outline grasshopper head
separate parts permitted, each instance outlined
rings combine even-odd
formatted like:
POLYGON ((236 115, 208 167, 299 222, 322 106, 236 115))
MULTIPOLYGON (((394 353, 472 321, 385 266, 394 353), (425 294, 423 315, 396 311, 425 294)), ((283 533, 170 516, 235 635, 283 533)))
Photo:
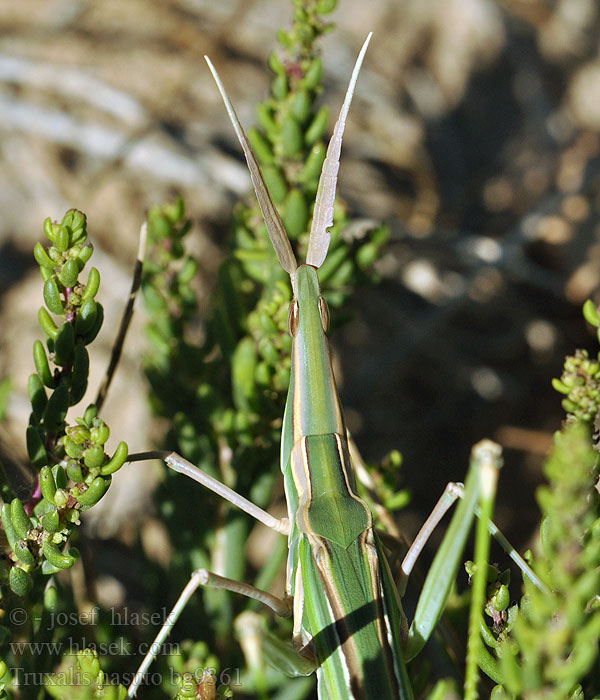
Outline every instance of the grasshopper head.
POLYGON ((329 325, 329 310, 325 299, 321 296, 316 269, 310 265, 302 265, 297 268, 294 283, 294 296, 289 306, 287 322, 290 335, 295 338, 301 323, 306 323, 306 319, 310 317, 314 325, 318 321, 323 332, 327 333, 329 325))

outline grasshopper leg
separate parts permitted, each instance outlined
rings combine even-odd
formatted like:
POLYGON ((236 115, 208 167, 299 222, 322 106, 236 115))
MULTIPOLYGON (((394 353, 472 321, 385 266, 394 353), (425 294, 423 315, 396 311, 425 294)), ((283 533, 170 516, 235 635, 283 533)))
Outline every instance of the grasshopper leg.
MULTIPOLYGON (((293 606, 291 597, 279 598, 265 591, 245 583, 224 577, 204 569, 197 569, 192 574, 187 584, 164 622, 148 652, 144 658, 127 692, 127 698, 134 698, 141 683, 149 667, 157 656, 160 649, 188 602, 199 586, 204 586, 228 590, 256 600, 268 606, 279 616, 288 616, 292 614, 293 606)), ((162 459, 168 467, 193 479, 219 495, 270 528, 282 534, 289 534, 289 522, 287 518, 278 519, 268 513, 176 453, 164 451, 153 451, 130 455, 128 461, 140 461, 148 459, 162 459)))
POLYGON ((251 611, 243 611, 236 619, 234 624, 238 639, 250 666, 256 665, 256 660, 263 656, 270 664, 290 677, 308 676, 315 672, 318 664, 310 641, 307 645, 290 644, 278 638, 266 629, 263 616, 251 611))
POLYGON ((285 518, 276 518, 207 473, 203 471, 176 453, 165 451, 151 451, 129 455, 128 462, 141 461, 151 459, 162 459, 168 467, 177 472, 183 474, 196 481, 250 515, 263 524, 281 534, 289 535, 289 520, 285 518))
MULTIPOLYGON (((399 591, 402 597, 406 589, 407 581, 419 555, 423 549, 431 534, 444 516, 456 501, 464 495, 464 485, 457 482, 449 482, 446 486, 442 495, 417 535, 402 562, 399 591)), ((487 526, 490 533, 520 569, 524 575, 530 579, 540 590, 544 591, 545 587, 524 559, 511 544, 492 520, 488 520, 487 526)), ((475 516, 480 517, 479 507, 475 507, 475 516)))
POLYGON ((279 616, 289 616, 292 612, 292 598, 279 598, 265 591, 245 583, 224 577, 203 569, 197 569, 192 574, 189 580, 155 638, 134 677, 127 691, 127 698, 134 698, 141 683, 150 666, 157 656, 163 644, 173 628, 188 602, 199 586, 204 586, 222 589, 237 593, 256 600, 268 606, 279 616))
MULTIPOLYGON (((464 484, 457 482, 449 482, 446 486, 442 495, 410 546, 402 562, 399 585, 399 593, 403 596, 410 575, 417 559, 432 533, 446 513, 456 502, 464 497, 464 484)), ((545 587, 527 563, 511 544, 492 520, 488 520, 488 529, 491 534, 520 569, 525 576, 530 579, 539 590, 546 591, 545 587)), ((408 546, 407 539, 400 531, 384 508, 375 503, 375 510, 388 531, 382 538, 387 547, 395 552, 401 551, 404 546, 408 546)), ((374 487, 365 464, 351 436, 348 434, 349 446, 359 480, 368 491, 373 492, 374 487)), ((473 511, 478 518, 481 514, 477 505, 473 511)))
POLYGON ((446 486, 443 493, 419 531, 403 560, 401 567, 401 571, 399 587, 399 592, 402 597, 406 589, 407 582, 418 557, 422 551, 430 536, 444 516, 460 496, 462 494, 461 485, 460 486, 454 482, 449 482, 446 486))
MULTIPOLYGON (((504 535, 498 527, 493 521, 488 519, 487 526, 490 533, 519 568, 524 576, 526 576, 541 592, 549 593, 546 587, 519 553, 504 535)), ((458 496, 461 498, 463 497, 464 487, 460 484, 456 484, 458 496)), ((475 514, 478 518, 481 517, 479 507, 476 507, 475 514)))

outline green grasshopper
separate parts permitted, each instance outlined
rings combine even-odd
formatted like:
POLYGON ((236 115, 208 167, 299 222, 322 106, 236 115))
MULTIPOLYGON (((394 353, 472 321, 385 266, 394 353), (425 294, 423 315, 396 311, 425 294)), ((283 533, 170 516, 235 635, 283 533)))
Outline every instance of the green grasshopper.
MULTIPOLYGON (((292 369, 281 437, 281 464, 289 517, 278 520, 174 453, 147 453, 133 457, 137 459, 159 456, 173 469, 190 476, 276 531, 288 536, 289 547, 285 597, 281 599, 243 583, 233 581, 202 569, 194 572, 152 647, 159 648, 191 595, 199 585, 217 586, 260 600, 280 615, 294 614, 293 648, 282 649, 287 669, 301 676, 317 671, 319 699, 401 700, 413 698, 405 664, 418 653, 430 635, 444 608, 476 507, 480 486, 480 469, 499 465, 499 446, 485 440, 474 448, 472 463, 461 500, 425 582, 412 625, 407 624, 396 586, 367 503, 358 494, 350 444, 334 379, 326 335, 329 319, 327 305, 320 293, 318 271, 327 256, 344 127, 359 72, 371 34, 359 54, 325 158, 317 192, 305 265, 298 265, 278 213, 270 197, 249 143, 212 62, 207 60, 244 153, 258 201, 279 262, 290 277, 293 293, 288 315, 288 328, 292 338, 292 369)), ((405 558, 402 570, 406 578, 424 541, 457 496, 448 488, 405 558)), ((127 694, 132 699, 153 656, 148 654, 127 694)))

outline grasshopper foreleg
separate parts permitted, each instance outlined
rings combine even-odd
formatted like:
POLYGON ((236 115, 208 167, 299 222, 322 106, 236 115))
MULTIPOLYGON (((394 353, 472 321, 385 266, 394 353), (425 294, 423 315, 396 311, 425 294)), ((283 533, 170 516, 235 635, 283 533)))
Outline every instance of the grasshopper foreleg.
POLYGON ((170 469, 183 474, 196 481, 220 496, 268 527, 281 534, 289 535, 289 520, 285 518, 276 518, 207 473, 203 471, 175 452, 161 451, 150 451, 142 453, 137 453, 129 456, 127 460, 131 462, 152 459, 161 459, 170 469))

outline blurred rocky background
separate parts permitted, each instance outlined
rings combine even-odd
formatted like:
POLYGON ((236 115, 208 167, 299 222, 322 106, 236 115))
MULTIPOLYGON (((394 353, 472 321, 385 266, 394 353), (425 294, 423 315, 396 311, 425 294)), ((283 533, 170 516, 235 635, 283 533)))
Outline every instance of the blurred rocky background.
MULTIPOLYGON (((356 53, 369 29, 374 33, 347 126, 339 190, 355 216, 387 221, 392 234, 379 268, 383 282, 354 301, 354 319, 333 337, 341 393, 349 424, 366 458, 377 459, 393 447, 405 455, 403 482, 414 493, 410 513, 403 515, 411 536, 448 481, 464 477, 471 444, 487 435, 504 445, 506 465, 501 476, 498 519, 516 541, 526 546, 536 519, 533 488, 541 480, 540 463, 563 416, 559 397, 550 387, 551 377, 560 375, 563 356, 580 346, 598 352, 580 314, 582 302, 597 291, 600 268, 600 201, 600 8, 595 0, 341 0, 333 18, 337 29, 322 41, 326 88, 322 99, 337 112, 356 53)), ((194 225, 192 244, 201 266, 201 305, 208 309, 216 271, 226 240, 233 201, 249 192, 249 177, 202 55, 211 55, 246 126, 254 122, 253 106, 264 97, 268 86, 267 55, 276 45, 275 29, 290 24, 291 6, 278 0, 5 0, 0 8, 0 377, 12 376, 14 391, 2 436, 4 458, 22 458, 29 403, 25 392, 42 286, 31 252, 46 215, 58 220, 70 206, 86 212, 103 282, 99 296, 108 317, 91 357, 99 381, 129 288, 139 228, 147 209, 183 193, 194 225)), ((139 365, 143 344, 139 313, 104 413, 114 441, 125 438, 134 452, 153 446, 139 365)), ((148 475, 148 492, 157 473, 145 465, 121 470, 103 506, 90 512, 97 535, 126 537, 121 525, 151 508, 147 492, 140 488, 140 470, 148 475)))

